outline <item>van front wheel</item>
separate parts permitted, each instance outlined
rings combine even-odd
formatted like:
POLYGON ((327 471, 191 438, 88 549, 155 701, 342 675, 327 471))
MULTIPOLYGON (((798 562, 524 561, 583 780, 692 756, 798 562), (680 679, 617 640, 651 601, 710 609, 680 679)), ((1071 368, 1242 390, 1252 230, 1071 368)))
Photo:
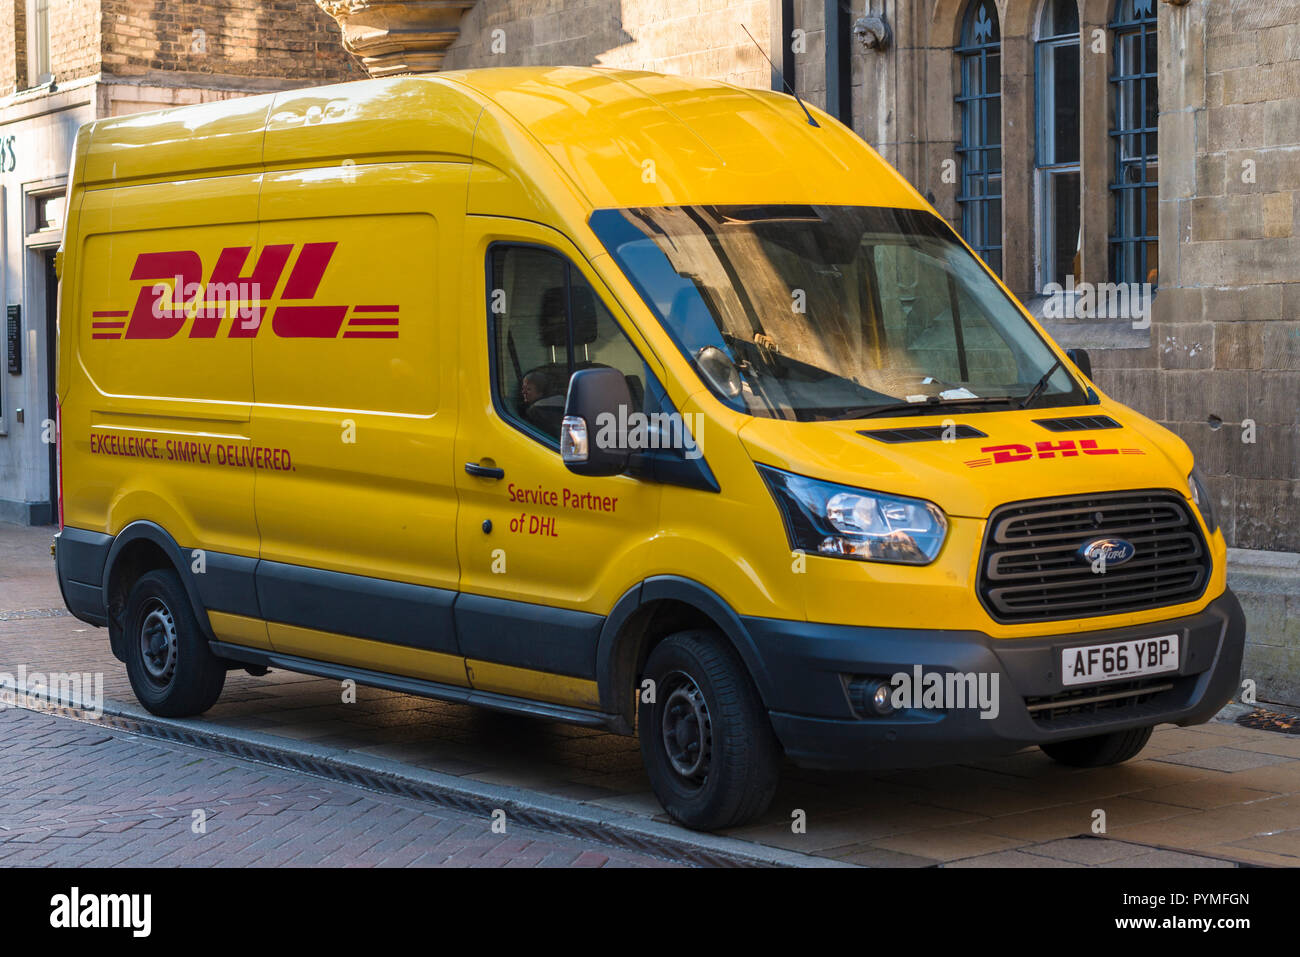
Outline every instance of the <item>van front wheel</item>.
POLYGON ((213 655, 203 635, 179 576, 172 569, 158 569, 142 575, 128 593, 125 615, 126 666, 133 691, 143 706, 153 714, 169 717, 185 717, 205 712, 218 700, 224 685, 226 670, 224 663, 213 655))
POLYGON ((1044 753, 1057 762, 1075 767, 1090 768, 1109 766, 1121 763, 1135 756, 1146 746, 1152 733, 1152 727, 1143 727, 1068 741, 1039 745, 1044 753))
POLYGON ((761 700, 741 660, 720 634, 694 629, 669 636, 654 648, 646 663, 644 677, 654 683, 641 689, 638 710, 638 732, 644 762, 655 794, 671 817, 690 828, 706 830, 735 826, 762 814, 768 808, 777 787, 781 752, 761 700))

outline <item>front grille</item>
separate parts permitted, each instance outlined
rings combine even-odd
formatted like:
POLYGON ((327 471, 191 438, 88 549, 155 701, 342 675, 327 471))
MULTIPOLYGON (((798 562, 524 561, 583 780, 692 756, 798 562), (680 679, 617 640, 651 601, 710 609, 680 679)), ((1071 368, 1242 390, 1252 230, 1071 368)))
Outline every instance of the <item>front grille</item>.
POLYGON ((1024 698, 1026 708, 1035 724, 1057 728, 1080 727, 1111 720, 1140 716, 1145 707, 1155 696, 1174 690, 1188 680, 1175 675, 1162 675, 1149 678, 1066 691, 1056 695, 1024 698))
POLYGON ((999 623, 1020 623, 1100 616, 1160 607, 1195 600, 1205 590, 1210 571, 1210 558, 1196 522, 1182 496, 1167 490, 1146 490, 1034 500, 1000 506, 990 517, 980 564, 979 595, 987 611, 999 623), (1120 538, 1134 545, 1133 558, 1097 573, 1079 555, 1082 545, 1098 538, 1120 538))

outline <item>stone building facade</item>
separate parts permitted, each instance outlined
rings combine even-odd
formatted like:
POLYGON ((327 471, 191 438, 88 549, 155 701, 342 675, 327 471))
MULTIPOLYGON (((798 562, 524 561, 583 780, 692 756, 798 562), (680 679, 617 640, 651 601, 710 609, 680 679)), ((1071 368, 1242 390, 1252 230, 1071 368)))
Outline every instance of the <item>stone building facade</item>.
POLYGON ((0 367, 0 521, 38 524, 55 521, 57 471, 49 423, 53 420, 54 255, 62 239, 63 201, 72 142, 80 124, 102 117, 362 77, 364 73, 342 49, 338 27, 310 0, 188 0, 184 3, 155 0, 0 0, 0 231, 3 237, 0 282, 5 308, 0 367))

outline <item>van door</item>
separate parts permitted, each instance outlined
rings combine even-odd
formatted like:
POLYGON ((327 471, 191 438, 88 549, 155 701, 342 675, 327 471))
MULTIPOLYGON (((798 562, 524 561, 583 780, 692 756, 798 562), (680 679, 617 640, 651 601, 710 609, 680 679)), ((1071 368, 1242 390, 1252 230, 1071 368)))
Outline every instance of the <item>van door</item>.
POLYGON ((241 333, 232 303, 216 302, 211 293, 223 270, 237 271, 255 241, 260 173, 196 179, 184 185, 153 183, 87 191, 81 210, 73 262, 78 273, 64 304, 62 335, 75 334, 69 380, 79 394, 65 405, 62 429, 66 461, 77 460, 76 473, 68 475, 66 524, 117 534, 126 524, 145 517, 164 527, 186 552, 198 547, 211 553, 203 589, 220 579, 231 586, 215 602, 215 608, 240 607, 258 552, 257 528, 253 518, 253 479, 249 472, 227 467, 219 451, 249 443, 250 404, 253 397, 251 340, 241 333))
POLYGON ((465 686, 467 681, 451 615, 459 575, 455 541, 456 486, 453 474, 456 329, 446 318, 456 314, 460 230, 468 167, 462 163, 355 164, 267 173, 261 197, 262 247, 286 247, 290 255, 275 302, 255 340, 253 425, 256 516, 262 537, 257 592, 272 644, 278 652, 465 686))
POLYGON ((659 520, 660 486, 631 477, 586 478, 569 473, 559 455, 559 436, 569 376, 576 370, 602 364, 625 373, 635 399, 643 396, 654 358, 626 321, 582 256, 555 231, 523 222, 468 216, 465 308, 461 352, 462 407, 456 442, 457 483, 460 499, 457 536, 462 576, 455 623, 474 688, 589 708, 596 707, 596 646, 603 620, 620 596, 643 577, 659 520))

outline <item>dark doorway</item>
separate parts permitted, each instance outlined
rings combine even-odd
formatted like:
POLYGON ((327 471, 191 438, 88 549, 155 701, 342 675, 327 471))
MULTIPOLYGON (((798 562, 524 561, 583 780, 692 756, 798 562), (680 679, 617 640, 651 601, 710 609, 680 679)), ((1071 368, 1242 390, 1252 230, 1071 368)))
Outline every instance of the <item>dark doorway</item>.
MULTIPOLYGON (((58 279, 55 263, 56 251, 49 250, 42 253, 43 274, 44 278, 46 379, 47 383, 45 407, 45 413, 42 417, 42 433, 47 427, 45 422, 58 423, 56 381, 56 365, 59 348, 57 332, 58 290, 58 279)), ((48 444, 50 521, 57 524, 59 518, 59 496, 58 449, 57 436, 51 431, 48 444)))

